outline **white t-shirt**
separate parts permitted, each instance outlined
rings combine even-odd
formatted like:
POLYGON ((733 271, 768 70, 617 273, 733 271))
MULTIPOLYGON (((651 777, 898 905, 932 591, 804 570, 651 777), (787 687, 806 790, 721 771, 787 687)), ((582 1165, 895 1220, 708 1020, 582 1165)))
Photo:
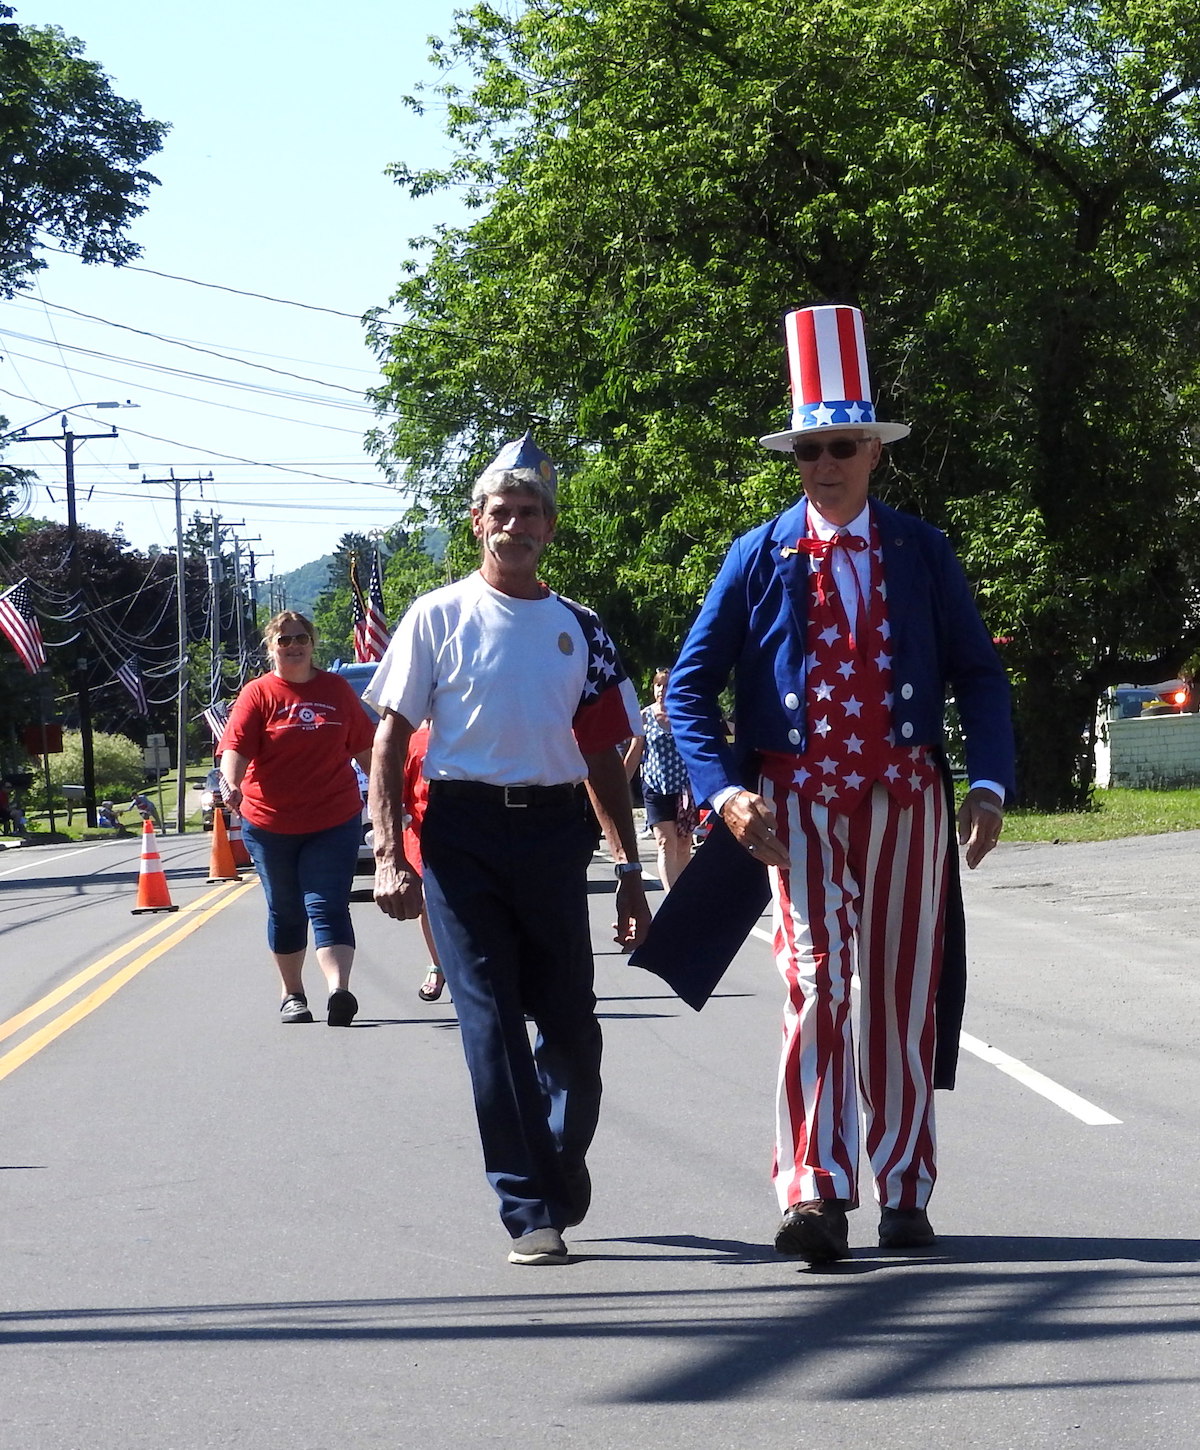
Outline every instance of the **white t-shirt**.
POLYGON ((579 783, 588 775, 584 756, 642 734, 637 699, 611 641, 595 613, 554 593, 535 600, 513 598, 491 587, 477 572, 416 600, 396 628, 387 651, 363 697, 375 710, 391 709, 415 727, 426 717, 433 723, 423 772, 428 780, 459 779, 502 785, 579 783))

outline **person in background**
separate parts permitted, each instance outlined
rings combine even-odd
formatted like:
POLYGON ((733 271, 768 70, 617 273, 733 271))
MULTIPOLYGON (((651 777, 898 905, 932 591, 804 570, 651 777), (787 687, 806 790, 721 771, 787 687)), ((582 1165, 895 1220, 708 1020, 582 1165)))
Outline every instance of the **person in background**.
POLYGON ((156 805, 152 799, 143 793, 135 792, 132 796, 128 809, 138 811, 143 819, 149 818, 156 831, 163 829, 160 815, 156 805))
POLYGON ((97 809, 97 824, 99 828, 116 830, 122 835, 129 835, 128 830, 118 816, 113 801, 101 801, 97 809))
POLYGON ((281 980, 281 1021, 285 1024, 312 1023, 302 975, 311 924, 317 960, 328 984, 327 1021, 330 1026, 350 1026, 359 1006, 348 985, 356 944, 349 906, 361 832, 361 796, 352 761, 369 770, 374 728, 348 682, 313 665, 315 632, 308 618, 287 610, 268 621, 262 636, 271 669, 244 687, 233 706, 218 747, 224 803, 241 814, 243 838, 261 880, 268 907, 268 943, 281 980))
POLYGON ((686 769, 675 742, 665 704, 665 695, 670 673, 666 668, 656 670, 653 680, 653 702, 640 712, 645 736, 636 736, 628 743, 624 758, 625 768, 630 781, 640 764, 646 820, 656 840, 658 873, 664 891, 671 889, 690 859, 696 820, 686 769))
MULTIPOLYGON (((428 783, 423 776, 423 767, 429 739, 429 720, 424 720, 410 738, 404 766, 404 854, 415 872, 421 875, 420 831, 428 799, 428 783)), ((436 1002, 443 994, 445 981, 428 917, 428 911, 423 909, 420 916, 420 925, 430 958, 428 970, 418 992, 419 999, 428 1003, 436 1002)))

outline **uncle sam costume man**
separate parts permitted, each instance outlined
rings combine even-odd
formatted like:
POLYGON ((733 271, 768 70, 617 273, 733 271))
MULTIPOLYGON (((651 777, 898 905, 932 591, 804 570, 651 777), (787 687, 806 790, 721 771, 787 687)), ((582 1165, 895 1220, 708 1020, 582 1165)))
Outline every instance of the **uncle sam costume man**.
MULTIPOLYGON (((965 578, 942 532, 869 497, 869 481, 883 445, 908 435, 907 425, 876 421, 871 398, 861 313, 851 306, 798 308, 784 319, 794 403, 790 429, 761 439, 764 447, 794 454, 805 496, 783 514, 735 541, 683 646, 671 677, 667 709, 697 797, 709 799, 741 852, 767 868, 774 905, 774 951, 788 990, 777 1092, 774 1182, 782 1214, 776 1249, 823 1264, 849 1255, 847 1211, 858 1205, 859 1109, 880 1212, 879 1241, 882 1247, 915 1248, 934 1242, 926 1208, 936 1177, 933 1086, 952 1082, 963 974, 956 858, 950 847, 951 803, 942 729, 948 687, 964 729, 970 788, 959 816, 959 837, 972 868, 997 841, 1014 763, 1008 683, 965 578), (735 678, 734 747, 726 742, 719 697, 732 672, 735 678), (862 988, 856 1065, 849 990, 855 972, 862 988), (938 987, 949 989, 951 1026, 939 1044, 938 987)), ((687 906, 674 891, 662 910, 687 906)))

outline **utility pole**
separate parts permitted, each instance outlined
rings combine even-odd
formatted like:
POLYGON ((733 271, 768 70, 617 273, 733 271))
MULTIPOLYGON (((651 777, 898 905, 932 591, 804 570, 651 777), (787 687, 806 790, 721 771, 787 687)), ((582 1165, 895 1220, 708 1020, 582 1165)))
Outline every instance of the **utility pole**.
POLYGON ((222 536, 227 531, 231 533, 235 528, 244 526, 244 521, 224 521, 215 512, 209 511, 213 546, 208 556, 211 618, 211 631, 210 703, 217 703, 223 691, 223 675, 221 653, 221 586, 224 571, 221 550, 222 536))
POLYGON ((177 479, 171 469, 168 479, 149 479, 143 476, 142 483, 155 485, 169 484, 173 487, 176 534, 176 572, 178 655, 177 716, 177 790, 176 829, 178 834, 184 834, 186 829, 186 733, 189 709, 187 642, 188 637, 185 592, 185 564, 181 496, 182 487, 191 484, 201 485, 212 480, 212 473, 189 479, 177 479))
MULTIPOLYGON (((250 598, 252 629, 257 636, 258 630, 259 583, 256 572, 259 561, 274 558, 274 551, 256 552, 252 550, 249 553, 249 571, 248 586, 250 598)), ((272 598, 269 579, 268 582, 268 606, 272 598)), ((268 618, 275 612, 268 607, 268 618)))
MULTIPOLYGON (((75 444, 94 439, 119 437, 116 427, 105 432, 76 434, 70 426, 68 414, 64 411, 61 421, 61 433, 56 435, 30 435, 21 431, 8 441, 23 443, 51 442, 63 445, 65 457, 68 545, 68 584, 77 612, 78 632, 75 639, 75 655, 72 671, 80 730, 84 800, 87 825, 93 828, 97 826, 96 788, 91 708, 90 704, 87 613, 82 593, 82 570, 78 544, 74 458, 75 444)), ((91 407, 121 407, 117 401, 83 405, 91 407)))
MULTIPOLYGON (((236 634, 238 661, 239 684, 244 684, 247 676, 247 649, 246 614, 241 565, 241 548, 243 542, 235 532, 233 539, 234 561, 234 587, 236 634)), ((253 536, 244 542, 261 541, 261 536, 253 536)), ((251 569, 253 569, 253 552, 250 556, 251 569)))

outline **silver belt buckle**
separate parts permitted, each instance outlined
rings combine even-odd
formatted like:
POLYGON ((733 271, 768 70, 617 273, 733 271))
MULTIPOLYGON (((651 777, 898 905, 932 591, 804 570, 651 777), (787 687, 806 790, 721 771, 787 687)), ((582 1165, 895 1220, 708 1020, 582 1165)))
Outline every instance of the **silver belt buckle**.
POLYGON ((510 791, 516 791, 527 790, 529 787, 521 786, 514 786, 504 785, 504 804, 506 808, 527 808, 528 804, 528 800, 510 799, 510 791))

